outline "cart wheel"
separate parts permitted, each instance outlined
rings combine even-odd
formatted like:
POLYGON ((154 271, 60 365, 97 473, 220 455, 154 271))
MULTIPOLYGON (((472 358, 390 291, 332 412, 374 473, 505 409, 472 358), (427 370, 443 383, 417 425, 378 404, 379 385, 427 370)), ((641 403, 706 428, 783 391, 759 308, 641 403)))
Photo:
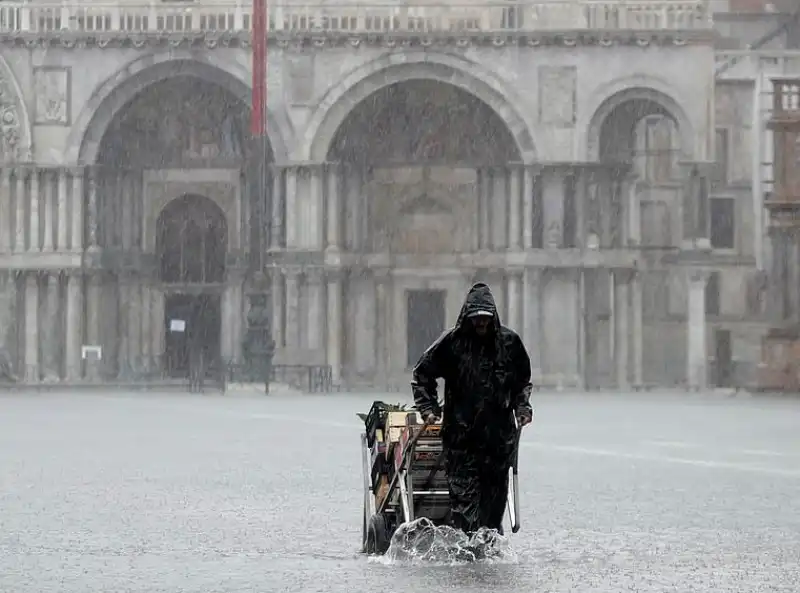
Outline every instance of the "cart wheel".
POLYGON ((389 548, 391 537, 390 527, 385 514, 373 514, 370 518, 367 528, 367 533, 365 547, 365 552, 370 555, 375 554, 384 555, 389 548))

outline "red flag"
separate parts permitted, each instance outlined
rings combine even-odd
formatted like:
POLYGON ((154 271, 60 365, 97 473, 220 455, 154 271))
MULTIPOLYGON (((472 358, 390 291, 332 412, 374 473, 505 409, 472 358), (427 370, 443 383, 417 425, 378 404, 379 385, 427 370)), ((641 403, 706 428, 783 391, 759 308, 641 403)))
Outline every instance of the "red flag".
POLYGON ((253 0, 252 27, 252 100, 251 123, 251 134, 255 137, 265 136, 266 132, 266 97, 267 93, 266 74, 266 64, 267 20, 266 0, 253 0))

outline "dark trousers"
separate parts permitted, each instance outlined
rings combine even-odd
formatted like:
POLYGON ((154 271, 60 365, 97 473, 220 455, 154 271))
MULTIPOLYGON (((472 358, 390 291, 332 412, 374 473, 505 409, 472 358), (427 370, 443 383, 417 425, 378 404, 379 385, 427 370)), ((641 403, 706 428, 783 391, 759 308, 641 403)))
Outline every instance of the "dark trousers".
POLYGON ((448 479, 451 507, 452 526, 467 533, 475 532, 481 527, 496 529, 502 533, 502 521, 506 506, 509 481, 509 462, 483 453, 448 449, 446 456, 446 472, 448 479))

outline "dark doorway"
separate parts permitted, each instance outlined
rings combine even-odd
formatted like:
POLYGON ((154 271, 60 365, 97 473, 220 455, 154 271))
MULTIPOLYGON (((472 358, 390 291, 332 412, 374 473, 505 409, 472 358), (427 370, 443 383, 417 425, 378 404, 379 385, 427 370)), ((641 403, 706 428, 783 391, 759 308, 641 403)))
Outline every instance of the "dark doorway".
POLYGON ((715 338, 715 368, 716 372, 715 383, 717 387, 730 387, 732 383, 733 365, 732 355, 731 330, 717 329, 714 334, 715 338))
POLYGON ((215 367, 220 357, 220 333, 221 327, 220 296, 212 294, 173 294, 167 296, 165 306, 165 351, 166 357, 165 366, 168 377, 189 377, 191 366, 201 361, 206 374, 215 367))
POLYGON ((423 353, 442 333, 445 327, 445 291, 437 290, 412 290, 407 292, 407 365, 410 369, 416 364, 423 353))
POLYGON ((224 282, 227 235, 227 226, 224 214, 212 200, 199 195, 186 195, 169 203, 160 214, 157 227, 157 251, 160 261, 160 274, 162 282, 173 284, 207 284, 224 282))

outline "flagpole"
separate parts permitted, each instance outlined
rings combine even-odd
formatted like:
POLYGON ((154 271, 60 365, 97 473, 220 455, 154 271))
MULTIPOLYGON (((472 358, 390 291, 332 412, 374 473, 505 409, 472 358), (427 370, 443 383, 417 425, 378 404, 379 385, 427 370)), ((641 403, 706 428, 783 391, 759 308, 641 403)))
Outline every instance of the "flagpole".
POLYGON ((269 240, 267 236, 271 225, 267 223, 271 214, 269 204, 267 172, 267 161, 269 148, 267 134, 267 80, 267 19, 266 0, 253 0, 252 29, 252 95, 251 134, 254 142, 255 154, 254 180, 258 206, 259 216, 253 217, 260 223, 257 244, 252 246, 257 252, 253 262, 257 265, 257 273, 263 273, 263 254, 269 240))

